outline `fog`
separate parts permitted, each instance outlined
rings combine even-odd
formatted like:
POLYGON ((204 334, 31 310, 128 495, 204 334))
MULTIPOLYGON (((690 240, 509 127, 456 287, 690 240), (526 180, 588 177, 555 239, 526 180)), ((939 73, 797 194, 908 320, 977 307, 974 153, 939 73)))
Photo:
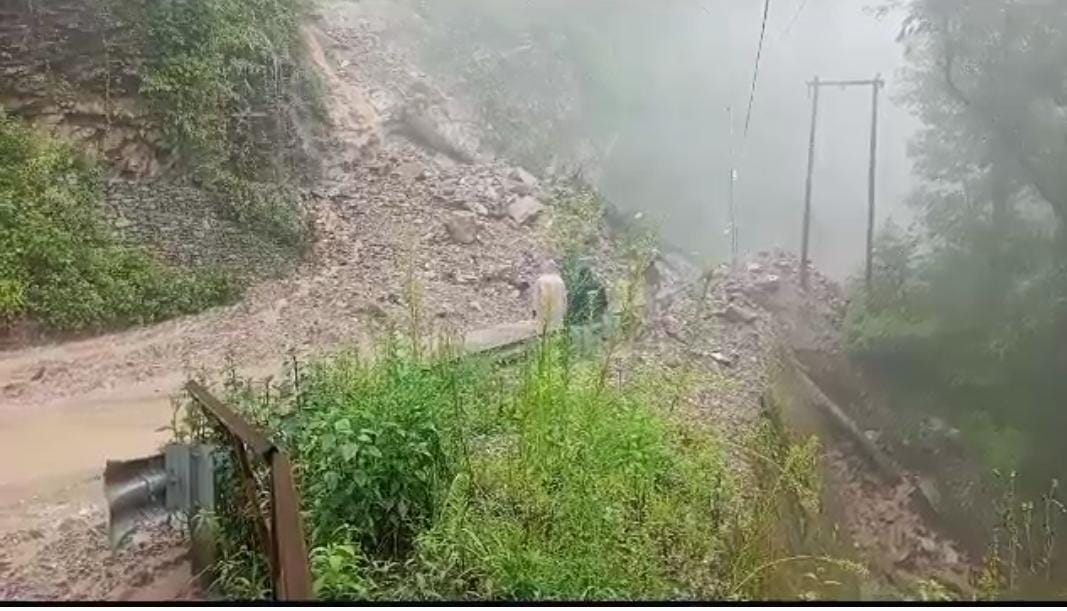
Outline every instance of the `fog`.
MULTIPOLYGON (((537 146, 563 158, 581 142, 601 151, 590 174, 603 193, 621 209, 643 213, 658 222, 665 240, 707 262, 730 258, 727 196, 733 146, 737 180, 735 190, 740 255, 775 247, 799 252, 811 102, 807 83, 816 75, 825 80, 870 79, 879 73, 888 84, 881 94, 877 184, 878 219, 906 217, 903 201, 911 185, 907 143, 917 124, 897 102, 904 48, 897 40, 903 17, 899 14, 875 15, 882 0, 772 0, 747 135, 745 123, 765 3, 754 0, 535 0, 462 0, 434 2, 412 0, 423 22, 420 38, 440 38, 424 44, 428 74, 460 73, 459 95, 507 98, 503 104, 473 100, 473 105, 506 107, 505 117, 483 117, 493 123, 513 123, 524 106, 532 114, 503 141, 504 157, 519 157, 515 140, 542 138, 537 146), (496 72, 483 82, 470 79, 470 69, 480 55, 496 72), (568 116, 554 133, 531 135, 555 118, 546 108, 568 116), (727 108, 733 108, 733 142, 727 108)), ((842 280, 862 264, 866 228, 871 88, 822 89, 815 165, 811 249, 812 258, 825 273, 842 280)))
MULTIPOLYGON (((729 256, 727 198, 730 152, 728 107, 732 107, 737 178, 735 195, 740 254, 775 247, 799 252, 811 102, 807 81, 817 74, 823 79, 866 79, 880 73, 888 84, 881 97, 876 198, 879 218, 904 216, 903 201, 910 186, 907 141, 916 125, 894 99, 900 87, 897 74, 904 57, 896 39, 900 21, 892 15, 877 19, 862 3, 837 0, 775 0, 771 5, 747 139, 743 132, 762 15, 762 3, 749 0, 722 0, 678 9, 669 21, 648 24, 646 44, 677 48, 677 55, 659 64, 663 83, 698 78, 700 103, 684 99, 690 92, 656 91, 662 108, 650 109, 620 127, 620 142, 610 158, 600 186, 613 201, 630 210, 646 210, 659 220, 666 238, 679 246, 720 260, 729 256)), ((825 272, 842 279, 862 262, 866 226, 871 88, 822 89, 815 161, 811 247, 813 260, 825 272)))

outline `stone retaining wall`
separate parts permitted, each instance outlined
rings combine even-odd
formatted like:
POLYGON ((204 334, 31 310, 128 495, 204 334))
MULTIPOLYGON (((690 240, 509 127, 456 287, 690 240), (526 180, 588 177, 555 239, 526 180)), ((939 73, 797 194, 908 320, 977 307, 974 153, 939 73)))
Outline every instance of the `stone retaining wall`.
POLYGON ((284 268, 292 257, 291 253, 241 227, 236 223, 220 216, 210 196, 195 187, 166 181, 135 181, 113 180, 107 186, 104 211, 119 235, 128 243, 144 245, 166 261, 187 267, 221 266, 248 277, 262 277, 284 268))

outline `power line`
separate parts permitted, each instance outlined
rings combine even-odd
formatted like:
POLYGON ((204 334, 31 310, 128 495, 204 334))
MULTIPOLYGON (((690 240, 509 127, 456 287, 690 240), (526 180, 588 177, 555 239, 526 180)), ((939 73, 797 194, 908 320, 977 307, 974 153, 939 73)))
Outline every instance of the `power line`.
POLYGON ((788 36, 791 32, 794 26, 795 26, 808 3, 808 0, 801 0, 796 11, 789 24, 783 33, 783 36, 788 36))
POLYGON ((763 14, 761 29, 752 82, 745 123, 744 136, 747 139, 756 89, 761 56, 764 43, 769 12, 770 0, 765 0, 763 14))

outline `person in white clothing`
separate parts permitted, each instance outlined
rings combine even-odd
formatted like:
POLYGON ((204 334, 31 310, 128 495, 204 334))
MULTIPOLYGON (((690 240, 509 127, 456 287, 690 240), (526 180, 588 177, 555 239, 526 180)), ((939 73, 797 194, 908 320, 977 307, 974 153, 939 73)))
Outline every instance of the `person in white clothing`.
POLYGON ((567 293, 565 285, 560 275, 558 266, 550 260, 542 264, 541 273, 535 281, 532 288, 532 312, 535 320, 552 328, 558 328, 562 325, 567 312, 567 293))

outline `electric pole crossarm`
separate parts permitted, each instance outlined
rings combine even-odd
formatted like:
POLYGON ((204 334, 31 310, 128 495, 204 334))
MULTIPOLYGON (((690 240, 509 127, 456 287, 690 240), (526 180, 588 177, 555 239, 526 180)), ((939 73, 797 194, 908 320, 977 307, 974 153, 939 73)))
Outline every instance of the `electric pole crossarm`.
POLYGON ((875 85, 880 87, 884 85, 884 81, 878 77, 877 79, 861 80, 845 80, 827 81, 809 82, 808 85, 823 86, 838 86, 842 87, 849 86, 870 86, 875 85))

